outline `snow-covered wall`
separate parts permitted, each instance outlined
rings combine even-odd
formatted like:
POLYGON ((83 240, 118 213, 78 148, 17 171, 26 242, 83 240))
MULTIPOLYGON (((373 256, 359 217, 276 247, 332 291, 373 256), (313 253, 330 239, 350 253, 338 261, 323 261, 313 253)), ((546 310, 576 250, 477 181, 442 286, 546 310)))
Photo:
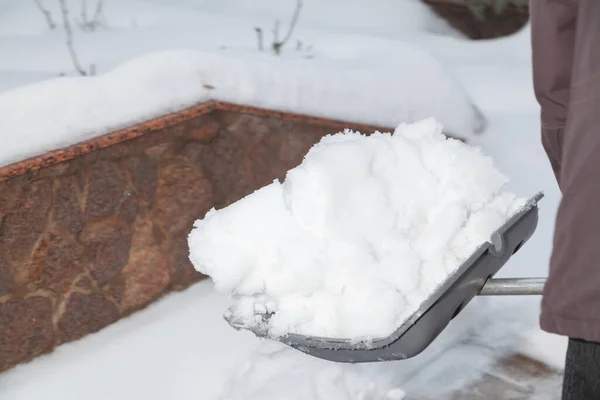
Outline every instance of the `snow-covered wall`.
POLYGON ((387 65, 384 60, 374 60, 368 65, 346 64, 338 60, 316 64, 309 59, 291 60, 251 53, 243 57, 188 50, 163 51, 134 59, 102 75, 91 77, 61 77, 21 87, 0 94, 0 132, 2 143, 0 166, 5 165, 89 139, 212 99, 231 103, 359 123, 393 127, 402 122, 411 122, 434 116, 443 123, 448 133, 465 138, 482 129, 484 121, 462 88, 433 56, 407 44, 396 49, 407 56, 404 63, 387 65))
POLYGON ((33 170, 0 182, 0 344, 0 371, 8 368, 103 327, 153 301, 166 292, 184 288, 204 277, 194 270, 188 259, 187 236, 195 219, 201 218, 211 207, 221 208, 284 175, 299 163, 310 147, 326 134, 338 132, 343 126, 307 118, 287 120, 277 113, 257 115, 247 110, 227 111, 211 111, 167 125, 158 121, 137 126, 144 135, 37 170, 33 170))

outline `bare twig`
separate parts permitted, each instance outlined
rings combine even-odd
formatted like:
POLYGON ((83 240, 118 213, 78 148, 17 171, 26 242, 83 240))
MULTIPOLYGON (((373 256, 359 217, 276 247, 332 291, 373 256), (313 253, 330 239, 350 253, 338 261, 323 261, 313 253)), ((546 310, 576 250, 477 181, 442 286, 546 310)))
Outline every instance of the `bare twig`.
POLYGON ((103 8, 104 0, 98 0, 94 14, 93 19, 97 24, 101 24, 101 20, 103 17, 103 8))
POLYGON ((103 10, 104 0, 97 0, 93 16, 91 20, 89 19, 87 9, 87 0, 81 0, 81 12, 80 19, 77 21, 79 26, 83 31, 87 31, 92 32, 96 30, 103 25, 103 10))
POLYGON ((276 20, 274 24, 273 33, 273 39, 274 43, 277 43, 279 34, 280 22, 279 20, 276 20))
POLYGON ((80 25, 83 29, 88 22, 87 9, 87 1, 85 0, 81 0, 81 18, 80 25))
POLYGON ((255 27, 255 30, 257 34, 258 46, 259 51, 263 51, 263 33, 261 28, 259 27, 255 27))
POLYGON ((291 36, 299 18, 300 13, 302 6, 303 5, 302 0, 297 0, 296 8, 291 22, 290 27, 286 35, 282 41, 282 45, 286 43, 291 37, 291 36))
POLYGON ((276 54, 280 54, 281 49, 285 44, 291 37, 294 29, 297 23, 303 3, 302 0, 297 0, 296 5, 290 26, 288 31, 283 40, 279 41, 277 36, 274 36, 273 49, 276 54))
POLYGON ((81 76, 87 76, 88 74, 81 65, 78 60, 77 54, 74 48, 72 39, 73 37, 72 31, 68 16, 68 9, 65 3, 65 0, 58 0, 60 6, 66 38, 66 44, 69 51, 74 68, 76 69, 81 76))
POLYGON ((41 2, 41 0, 34 0, 35 3, 40 11, 43 13, 47 23, 49 29, 53 30, 56 28, 56 24, 53 19, 52 16, 51 12, 46 8, 45 8, 41 2))

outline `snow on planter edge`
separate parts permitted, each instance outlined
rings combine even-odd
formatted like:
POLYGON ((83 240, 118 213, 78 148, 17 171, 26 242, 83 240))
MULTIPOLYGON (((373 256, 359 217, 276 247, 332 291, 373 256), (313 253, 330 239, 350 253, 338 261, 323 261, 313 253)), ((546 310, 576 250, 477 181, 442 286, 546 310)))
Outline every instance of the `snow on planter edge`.
POLYGON ((509 179, 496 169, 491 158, 475 148, 442 135, 442 125, 432 118, 409 125, 401 124, 394 133, 366 136, 350 131, 325 137, 310 149, 302 164, 288 172, 284 182, 275 181, 222 210, 211 209, 203 219, 197 220, 189 237, 190 259, 197 270, 211 277, 217 290, 234 294, 234 300, 227 317, 238 325, 267 332, 274 338, 290 332, 325 337, 369 338, 387 336, 415 312, 423 301, 480 246, 489 240, 493 232, 526 204, 526 199, 517 197, 504 188, 509 179), (267 325, 261 316, 272 313, 267 325))
POLYGON ((61 148, 153 118, 180 110, 211 99, 281 111, 368 124, 390 126, 434 116, 445 125, 450 133, 465 137, 482 130, 484 121, 462 88, 431 55, 408 44, 401 44, 397 50, 407 55, 403 64, 388 64, 372 59, 367 66, 363 59, 358 65, 338 60, 293 60, 251 53, 234 56, 190 50, 171 50, 149 54, 131 60, 102 75, 91 77, 61 77, 17 88, 0 94, 0 131, 3 135, 0 167, 49 151, 61 148))

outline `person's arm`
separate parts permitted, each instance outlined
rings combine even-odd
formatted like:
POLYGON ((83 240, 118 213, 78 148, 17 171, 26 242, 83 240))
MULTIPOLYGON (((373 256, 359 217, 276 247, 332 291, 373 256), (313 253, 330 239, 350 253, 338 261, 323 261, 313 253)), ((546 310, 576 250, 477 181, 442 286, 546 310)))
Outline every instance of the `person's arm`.
POLYGON ((566 122, 569 102, 575 37, 576 17, 577 6, 573 0, 530 0, 530 16, 533 66, 533 76, 535 95, 541 107, 542 141, 560 187, 560 177, 562 154, 562 138, 566 122))

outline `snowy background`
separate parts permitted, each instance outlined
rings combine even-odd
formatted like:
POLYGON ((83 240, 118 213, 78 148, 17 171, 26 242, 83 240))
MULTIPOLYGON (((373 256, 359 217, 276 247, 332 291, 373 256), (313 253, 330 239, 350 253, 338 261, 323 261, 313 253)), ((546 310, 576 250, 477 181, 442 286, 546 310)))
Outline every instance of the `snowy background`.
MULTIPOLYGON (((545 276, 559 192, 539 140, 538 106, 533 96, 528 28, 509 38, 482 42, 466 41, 415 0, 306 0, 294 36, 279 56, 257 50, 256 26, 263 27, 265 47, 270 44, 273 22, 280 18, 285 33, 295 2, 276 0, 104 0, 103 25, 93 32, 85 32, 73 21, 73 45, 83 68, 97 70, 94 77, 78 77, 67 49, 57 0, 42 1, 58 26, 52 31, 33 0, 0 0, 0 165, 8 163, 207 99, 214 98, 278 109, 384 125, 435 116, 450 129, 491 154, 500 170, 511 178, 509 189, 524 197, 544 190, 538 229, 528 244, 511 260, 498 276, 545 276), (483 127, 479 109, 486 118, 485 131, 477 133, 483 127)), ((423 355, 407 361, 372 365, 339 365, 317 360, 274 343, 260 341, 248 333, 233 331, 222 318, 229 299, 213 291, 211 282, 202 282, 181 293, 172 294, 145 310, 80 341, 61 346, 56 352, 0 375, 0 399, 7 399, 234 399, 304 399, 400 399, 405 392, 415 399, 438 399, 471 379, 504 354, 520 351, 560 368, 566 341, 538 330, 539 297, 475 299, 423 355)), ((73 20, 81 16, 81 1, 67 1, 73 20)), ((88 14, 92 16, 96 1, 88 0, 88 14)))

